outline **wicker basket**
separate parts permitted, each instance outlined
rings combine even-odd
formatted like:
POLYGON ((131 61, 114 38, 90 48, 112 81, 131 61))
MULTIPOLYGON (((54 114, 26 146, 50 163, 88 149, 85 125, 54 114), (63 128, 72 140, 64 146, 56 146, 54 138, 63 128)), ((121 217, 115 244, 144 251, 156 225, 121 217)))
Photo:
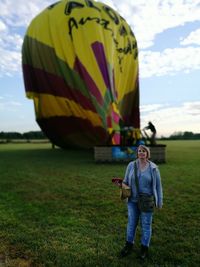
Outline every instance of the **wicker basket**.
MULTIPOLYGON (((94 154, 95 162, 125 162, 133 160, 129 158, 117 158, 113 157, 112 151, 112 147, 114 146, 97 146, 95 147, 94 148, 94 154)), ((151 159, 153 162, 160 163, 165 163, 166 161, 166 145, 157 145, 153 146, 148 146, 150 150, 151 154, 151 159)))

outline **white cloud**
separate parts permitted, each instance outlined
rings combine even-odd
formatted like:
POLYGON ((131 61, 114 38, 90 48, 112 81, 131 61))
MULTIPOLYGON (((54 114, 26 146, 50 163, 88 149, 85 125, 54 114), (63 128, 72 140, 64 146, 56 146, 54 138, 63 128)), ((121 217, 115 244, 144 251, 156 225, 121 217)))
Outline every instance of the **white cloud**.
POLYGON ((33 18, 35 16, 45 8, 56 1, 54 0, 43 0, 45 1, 37 0, 30 1, 22 0, 15 1, 11 0, 1 0, 0 5, 0 16, 4 18, 5 23, 9 25, 14 27, 27 26, 33 18))
POLYGON ((4 22, 0 20, 0 35, 2 31, 3 33, 6 29, 6 27, 5 23, 2 23, 4 22))
POLYGON ((193 116, 200 116, 200 101, 195 101, 197 102, 188 102, 183 104, 183 106, 188 113, 189 114, 193 116))
MULTIPOLYGON (((188 47, 164 50, 162 53, 142 50, 153 45, 156 35, 163 32, 168 29, 183 25, 188 22, 196 21, 200 20, 200 0, 167 0, 163 1, 155 0, 136 0, 132 1, 128 0, 102 0, 102 2, 110 5, 120 13, 128 22, 131 26, 136 36, 140 52, 139 54, 140 60, 140 71, 141 77, 149 77, 153 75, 158 75, 158 76, 176 73, 178 71, 191 72, 189 71, 199 69, 200 63, 199 54, 199 48, 188 47)), ((21 60, 20 51, 23 39, 23 35, 26 27, 35 16, 45 8, 57 0, 35 0, 31 1, 21 0, 16 1, 10 0, 1 0, 0 5, 0 52, 3 56, 0 60, 0 76, 5 75, 12 75, 13 73, 21 71, 21 60)), ((186 39, 181 41, 181 45, 200 44, 199 38, 199 31, 191 33, 186 39)))
POLYGON ((0 62, 0 77, 4 75, 6 75, 10 76, 14 73, 21 72, 21 53, 16 51, 11 51, 1 48, 0 49, 0 55, 1 53, 0 62))
MULTIPOLYGON (((19 102, 15 101, 1 101, 0 103, 0 111, 15 111, 21 106, 23 105, 19 102)), ((0 100, 4 99, 2 98, 0 98, 0 100)))
POLYGON ((10 101, 9 104, 11 106, 21 106, 23 105, 19 102, 15 101, 10 101))
POLYGON ((35 120, 34 109, 32 101, 28 101, 25 103, 17 101, 11 100, 14 96, 6 94, 5 93, 4 97, 0 97, 0 115, 1 127, 1 131, 8 132, 16 132, 14 131, 21 132, 21 133, 33 130, 37 131, 41 129, 39 127, 35 120))
POLYGON ((42 1, 38 0, 30 1, 20 0, 16 1, 8 0, 1 0, 0 5, 0 55, 1 53, 0 62, 0 77, 5 75, 10 76, 16 73, 21 72, 21 49, 23 38, 22 28, 24 29, 23 32, 33 18, 46 7, 55 2, 54 0, 50 0, 42 1))
POLYGON ((179 43, 182 45, 188 45, 195 44, 200 45, 200 29, 198 29, 194 31, 189 34, 189 36, 188 36, 183 40, 179 43))
POLYGON ((114 2, 116 8, 120 13, 129 23, 134 31, 137 38, 139 47, 142 48, 146 48, 152 45, 155 38, 156 34, 161 33, 167 29, 183 25, 188 22, 199 20, 200 16, 200 4, 199 0, 167 0, 163 1, 155 0, 136 0, 132 1, 128 0, 116 0, 109 2, 114 2), (129 10, 129 12, 122 7, 127 6, 129 10))
POLYGON ((0 61, 0 78, 4 75, 10 76, 14 73, 21 72, 21 48, 23 40, 21 35, 20 34, 14 33, 12 33, 8 26, 3 22, 0 19, 0 56, 1 54, 0 61))
MULTIPOLYGON (((0 77, 5 76, 3 75, 12 76, 13 74, 14 73, 21 73, 21 44, 21 39, 17 37, 15 41, 12 37, 5 46, 5 44, 1 38, 0 43, 0 77), (14 46, 16 49, 17 50, 13 50, 12 46, 14 46)), ((9 40, 9 35, 8 38, 9 40)))
MULTIPOLYGON (((179 106, 174 107, 172 106, 164 106, 159 109, 145 113, 142 110, 146 110, 146 106, 142 106, 141 108, 141 129, 145 126, 147 125, 148 121, 152 121, 155 126, 156 126, 158 135, 159 136, 163 135, 166 136, 170 135, 174 132, 180 131, 182 132, 187 131, 191 131, 195 133, 199 133, 200 131, 198 120, 200 123, 200 101, 195 101, 193 102, 187 102, 183 103, 179 106)), ((149 108, 149 104, 147 107, 149 108)))
POLYGON ((151 104, 147 105, 144 105, 140 107, 140 109, 141 113, 145 113, 148 112, 149 113, 150 112, 159 110, 162 106, 163 108, 163 105, 161 104, 151 104))
POLYGON ((140 76, 143 78, 154 76, 160 76, 169 74, 173 75, 181 71, 187 73, 193 70, 200 69, 200 47, 187 47, 185 48, 165 49, 162 53, 160 52, 145 51, 141 51, 139 55, 140 69, 140 76))
POLYGON ((6 31, 3 32, 1 32, 0 35, 1 39, 0 40, 0 48, 7 49, 9 53, 9 51, 17 51, 21 52, 21 48, 23 40, 21 36, 18 34, 11 34, 10 32, 6 31))

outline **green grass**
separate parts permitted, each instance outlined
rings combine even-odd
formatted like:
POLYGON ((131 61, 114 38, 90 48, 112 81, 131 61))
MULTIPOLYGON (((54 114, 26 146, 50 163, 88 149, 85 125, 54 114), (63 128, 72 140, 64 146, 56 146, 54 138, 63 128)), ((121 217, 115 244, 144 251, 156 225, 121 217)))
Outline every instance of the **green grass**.
POLYGON ((140 246, 140 232, 137 232, 135 252, 124 259, 118 259, 118 253, 124 245, 127 219, 125 202, 119 201, 119 189, 110 182, 113 176, 123 177, 127 164, 94 164, 93 151, 51 149, 50 144, 0 144, 0 266, 13 267, 17 266, 54 267, 123 267, 128 266, 181 267, 200 266, 199 257, 200 238, 199 227, 200 208, 199 204, 200 158, 200 141, 170 141, 161 143, 167 144, 167 163, 159 165, 162 177, 164 192, 164 208, 160 211, 156 211, 154 216, 152 240, 150 250, 150 258, 145 263, 141 263, 137 256, 140 246))

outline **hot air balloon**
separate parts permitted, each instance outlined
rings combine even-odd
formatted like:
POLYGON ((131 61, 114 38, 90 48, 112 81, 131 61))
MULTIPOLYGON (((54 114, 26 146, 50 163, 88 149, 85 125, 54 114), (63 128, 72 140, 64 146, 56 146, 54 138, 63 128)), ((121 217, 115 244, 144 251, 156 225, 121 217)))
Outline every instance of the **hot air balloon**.
POLYGON ((112 136, 111 144, 117 144, 119 140, 120 123, 126 126, 133 126, 135 130, 140 128, 139 107, 138 58, 138 52, 136 39, 129 25, 116 11, 106 4, 90 0, 79 0, 75 1, 63 0, 49 6, 32 20, 25 35, 22 48, 22 63, 24 82, 27 97, 33 100, 37 123, 52 143, 63 148, 72 146, 89 148, 98 145, 106 145, 112 136))

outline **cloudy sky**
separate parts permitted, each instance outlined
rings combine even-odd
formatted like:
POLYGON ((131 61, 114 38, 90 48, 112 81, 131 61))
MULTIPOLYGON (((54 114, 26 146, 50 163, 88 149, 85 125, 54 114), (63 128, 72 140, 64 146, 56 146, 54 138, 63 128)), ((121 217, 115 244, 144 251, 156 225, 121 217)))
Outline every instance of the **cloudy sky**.
MULTIPOLYGON (((130 25, 138 41, 139 53, 140 75, 140 95, 141 127, 143 128, 149 120, 155 124, 159 135, 167 136, 175 132, 193 131, 195 134, 200 132, 200 27, 200 0, 102 0, 105 3, 111 6, 121 14, 127 21, 130 25)), ((21 47, 26 29, 30 22, 38 13, 57 0, 34 0, 30 1, 24 0, 0 0, 0 131, 13 131, 24 132, 32 130, 40 130, 35 121, 33 104, 31 100, 26 99, 24 89, 21 67, 21 47)))

